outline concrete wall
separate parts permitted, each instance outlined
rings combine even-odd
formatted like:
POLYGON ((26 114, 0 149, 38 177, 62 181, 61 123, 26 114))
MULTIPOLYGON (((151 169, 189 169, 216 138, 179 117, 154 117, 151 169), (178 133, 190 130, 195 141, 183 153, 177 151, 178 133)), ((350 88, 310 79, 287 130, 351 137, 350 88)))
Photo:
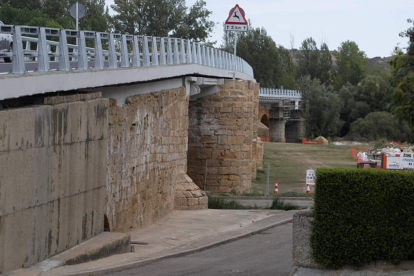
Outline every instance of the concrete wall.
POLYGON ((145 226, 164 216, 174 209, 175 186, 179 181, 179 172, 187 172, 188 115, 188 100, 185 87, 160 92, 142 95, 138 95, 127 98, 125 104, 119 107, 114 99, 110 101, 110 139, 108 153, 108 173, 106 213, 111 231, 126 231, 130 229, 145 226))
POLYGON ((61 97, 51 105, 37 106, 0 111, 0 273, 31 265, 76 245, 103 231, 105 195, 106 154, 108 131, 108 100, 78 95, 67 97, 61 97))
POLYGON ((233 190, 240 191, 245 190, 251 187, 251 180, 256 170, 256 158, 253 152, 253 143, 257 136, 257 122, 259 102, 259 85, 251 81, 231 80, 226 80, 224 85, 220 86, 220 93, 204 97, 190 102, 189 111, 189 133, 188 174, 200 188, 204 188, 205 173, 207 161, 207 174, 206 189, 211 191, 228 192, 233 190))
POLYGON ((270 119, 270 129, 269 127, 270 135, 270 141, 273 142, 286 142, 285 132, 285 128, 286 120, 284 119, 270 119))
POLYGON ((286 123, 285 130, 286 142, 290 143, 294 143, 301 142, 301 138, 303 137, 304 129, 304 121, 302 120, 298 120, 300 121, 287 121, 286 123))

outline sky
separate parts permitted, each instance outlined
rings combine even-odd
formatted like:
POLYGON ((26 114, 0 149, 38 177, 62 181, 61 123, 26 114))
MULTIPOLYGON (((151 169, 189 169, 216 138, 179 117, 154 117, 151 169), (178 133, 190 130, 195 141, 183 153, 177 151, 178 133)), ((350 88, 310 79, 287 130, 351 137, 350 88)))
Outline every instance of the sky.
MULTIPOLYGON (((341 43, 348 40, 354 41, 369 58, 390 56, 396 46, 407 47, 408 38, 400 38, 399 33, 411 27, 407 22, 407 18, 414 18, 414 0, 287 0, 240 0, 236 1, 220 0, 205 0, 207 9, 213 12, 210 18, 217 24, 209 41, 217 41, 217 46, 222 44, 223 29, 222 24, 227 18, 231 9, 237 4, 245 10, 246 19, 250 19, 253 28, 263 27, 276 43, 286 48, 294 48, 299 49, 303 40, 311 36, 316 41, 319 47, 321 43, 325 42, 331 50, 337 50, 341 43)), ((187 7, 193 5, 197 0, 186 0, 187 7)), ((113 0, 106 0, 107 5, 113 4, 113 0)))

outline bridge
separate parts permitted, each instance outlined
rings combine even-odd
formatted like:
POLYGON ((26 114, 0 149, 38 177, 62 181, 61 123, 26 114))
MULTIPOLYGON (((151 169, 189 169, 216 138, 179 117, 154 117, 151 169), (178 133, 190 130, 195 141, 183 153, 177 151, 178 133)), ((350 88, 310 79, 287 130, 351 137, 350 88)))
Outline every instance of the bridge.
POLYGON ((302 93, 296 90, 282 89, 268 88, 260 88, 259 98, 260 100, 258 120, 268 128, 270 132, 259 132, 259 136, 265 141, 278 142, 299 142, 303 134, 304 129, 303 118, 303 110, 302 93))
MULTIPOLYGON (((30 266, 102 233, 105 229, 109 231, 127 231, 153 223, 175 209, 190 210, 207 208, 207 197, 204 191, 230 192, 249 189, 257 169, 262 166, 263 146, 258 138, 259 85, 255 82, 252 68, 246 61, 231 54, 185 39, 53 29, 49 28, 1 25, 0 32, 13 34, 13 53, 1 53, 12 58, 12 64, 0 63, 0 201, 0 274, 30 266)), ((270 104, 269 109, 290 98, 277 99, 270 93, 263 104, 270 104)), ((284 117, 270 117, 271 126, 273 118, 285 121, 284 117)))

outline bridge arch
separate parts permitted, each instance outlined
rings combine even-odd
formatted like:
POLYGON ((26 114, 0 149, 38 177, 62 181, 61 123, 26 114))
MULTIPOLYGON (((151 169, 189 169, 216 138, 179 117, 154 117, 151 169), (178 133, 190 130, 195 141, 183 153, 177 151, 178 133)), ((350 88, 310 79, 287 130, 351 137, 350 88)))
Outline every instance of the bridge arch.
POLYGON ((263 114, 263 117, 262 115, 260 122, 261 120, 261 124, 262 123, 269 128, 270 124, 269 123, 269 119, 267 115, 268 114, 263 114))

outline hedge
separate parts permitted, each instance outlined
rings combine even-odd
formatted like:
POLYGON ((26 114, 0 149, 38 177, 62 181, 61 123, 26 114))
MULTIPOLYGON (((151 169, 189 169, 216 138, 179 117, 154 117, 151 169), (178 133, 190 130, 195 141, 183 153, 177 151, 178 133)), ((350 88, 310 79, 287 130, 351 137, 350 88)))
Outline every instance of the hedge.
POLYGON ((314 218, 311 239, 311 244, 315 261, 326 266, 338 268, 343 265, 352 265, 357 267, 375 260, 386 260, 396 263, 414 258, 414 172, 396 171, 389 171, 378 169, 327 169, 323 168, 316 171, 316 182, 314 200, 314 218))

